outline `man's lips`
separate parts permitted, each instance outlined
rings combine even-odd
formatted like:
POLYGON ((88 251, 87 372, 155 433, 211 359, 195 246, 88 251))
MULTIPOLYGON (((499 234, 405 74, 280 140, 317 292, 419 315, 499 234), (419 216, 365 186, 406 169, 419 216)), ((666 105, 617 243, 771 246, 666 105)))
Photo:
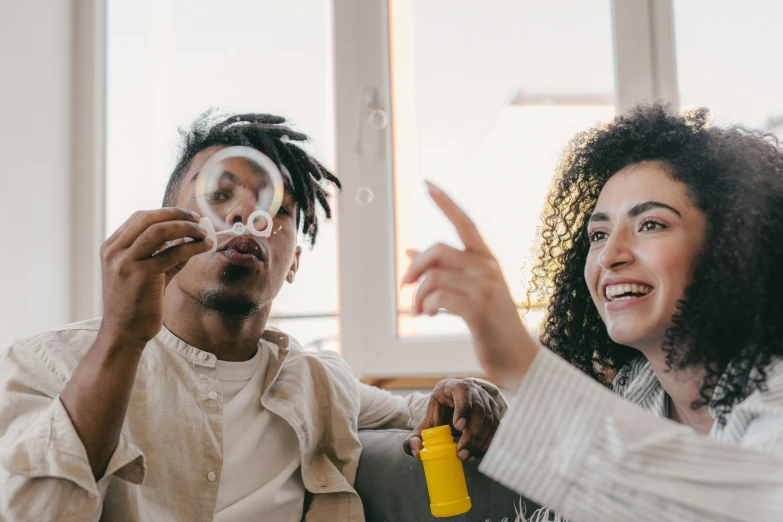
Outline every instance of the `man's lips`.
POLYGON ((249 237, 235 237, 228 241, 217 250, 233 263, 245 266, 252 266, 259 262, 266 263, 266 254, 260 244, 255 240, 249 237))

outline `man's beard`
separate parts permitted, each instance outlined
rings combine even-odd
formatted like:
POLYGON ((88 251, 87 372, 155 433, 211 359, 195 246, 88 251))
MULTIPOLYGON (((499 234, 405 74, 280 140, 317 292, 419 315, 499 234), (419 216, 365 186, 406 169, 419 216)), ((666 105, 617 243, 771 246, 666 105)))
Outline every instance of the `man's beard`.
POLYGON ((207 289, 202 289, 197 292, 194 297, 205 307, 225 315, 240 319, 252 316, 259 311, 259 304, 246 296, 240 295, 232 295, 232 293, 224 290, 207 289))
MULTIPOLYGON (((259 304, 240 292, 235 293, 226 289, 202 289, 195 293, 195 298, 207 308, 218 312, 222 314, 240 319, 253 315, 259 311, 259 304)), ((247 277, 249 273, 247 269, 239 266, 228 266, 221 275, 220 279, 229 288, 237 288, 249 284, 247 277)))

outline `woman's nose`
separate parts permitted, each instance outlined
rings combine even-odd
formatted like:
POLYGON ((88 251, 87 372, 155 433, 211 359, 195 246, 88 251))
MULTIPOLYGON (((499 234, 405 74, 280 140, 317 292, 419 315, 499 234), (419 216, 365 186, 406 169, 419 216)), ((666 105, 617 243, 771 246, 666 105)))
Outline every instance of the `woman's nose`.
POLYGON ((612 270, 628 264, 632 263, 634 258, 629 239, 624 231, 615 231, 608 239, 598 258, 599 263, 605 270, 612 270))

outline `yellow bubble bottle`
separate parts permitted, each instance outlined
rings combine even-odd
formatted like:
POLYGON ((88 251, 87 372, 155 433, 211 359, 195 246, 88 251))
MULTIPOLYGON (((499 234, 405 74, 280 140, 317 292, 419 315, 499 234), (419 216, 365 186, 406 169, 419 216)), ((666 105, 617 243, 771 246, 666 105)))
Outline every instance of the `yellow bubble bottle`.
POLYGON ((439 518, 459 515, 468 512, 472 506, 467 489, 462 462, 457 455, 457 444, 454 442, 450 426, 446 425, 423 430, 422 434, 423 448, 420 453, 420 457, 423 464, 430 500, 431 514, 439 518))

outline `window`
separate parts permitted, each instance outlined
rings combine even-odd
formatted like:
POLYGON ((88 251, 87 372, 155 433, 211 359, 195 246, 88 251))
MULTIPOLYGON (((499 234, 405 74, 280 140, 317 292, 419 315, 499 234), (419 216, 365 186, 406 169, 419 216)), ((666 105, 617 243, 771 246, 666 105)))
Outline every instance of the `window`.
MULTIPOLYGON (((614 80, 610 2, 606 0, 562 0, 551 2, 508 0, 494 2, 479 10, 470 0, 389 0, 394 136, 394 162, 397 281, 407 268, 406 248, 424 249, 442 239, 459 246, 455 231, 425 193, 423 180, 431 179, 457 199, 472 215, 503 266, 516 301, 525 302, 530 270, 519 270, 535 261, 531 249, 545 197, 562 149, 576 133, 614 116, 614 80)), ((409 313, 415 289, 408 287, 398 292, 398 334, 402 337, 468 334, 461 319, 446 315, 418 318, 409 313)))
POLYGON ((783 3, 776 0, 750 0, 742 2, 711 2, 707 0, 676 0, 674 4, 678 74, 681 106, 687 108, 708 106, 717 123, 738 123, 775 132, 783 138, 783 69, 780 65, 780 50, 783 46, 783 34, 780 27, 783 16, 783 3))
MULTIPOLYGON (((325 227, 314 251, 305 250, 296 284, 285 288, 275 303, 273 323, 316 349, 339 349, 357 376, 366 377, 462 375, 480 373, 465 326, 457 317, 415 318, 409 312, 414 289, 399 290, 398 283, 407 265, 406 248, 425 248, 439 241, 460 245, 455 233, 428 198, 422 181, 430 178, 454 196, 473 217, 502 262, 515 299, 524 304, 534 252, 533 243, 545 196, 561 152, 573 135, 643 101, 661 100, 685 107, 708 105, 719 122, 732 121, 783 132, 783 108, 779 96, 783 83, 775 52, 783 42, 775 22, 783 17, 783 8, 776 0, 717 3, 706 0, 502 0, 481 4, 464 0, 304 0, 300 2, 228 0, 219 5, 205 0, 107 0, 107 167, 106 230, 111 233, 134 209, 158 207, 174 160, 177 126, 185 126, 212 105, 230 111, 266 111, 284 115, 313 137, 312 153, 338 173, 345 190, 336 199, 339 227, 325 227)), ((524 317, 531 326, 541 320, 541 310, 524 317)))
MULTIPOLYGON (((430 178, 452 194, 473 217, 500 258, 516 299, 524 302, 532 257, 531 247, 544 199, 563 148, 575 133, 612 118, 620 91, 627 93, 626 79, 639 83, 639 74, 616 77, 613 24, 619 16, 634 17, 642 10, 642 25, 649 24, 649 6, 617 15, 609 0, 543 2, 508 0, 479 5, 465 0, 353 0, 334 6, 338 148, 340 174, 348 189, 341 206, 340 255, 342 271, 341 292, 344 355, 355 372, 362 376, 423 376, 476 374, 480 371, 464 324, 457 317, 415 318, 409 312, 414 289, 398 290, 400 278, 407 267, 406 248, 425 248, 440 240, 459 246, 456 234, 428 197, 422 181, 430 178), (355 203, 353 193, 369 188, 375 196, 370 204, 355 203), (508 220, 513 208, 514 225, 508 220)), ((527 317, 528 324, 540 321, 541 312, 527 317)))
MULTIPOLYGON (((175 163, 180 127, 187 127, 199 114, 213 107, 232 112, 266 112, 286 116, 299 130, 312 136, 311 152, 329 168, 335 168, 331 4, 329 0, 278 2, 270 0, 225 0, 218 5, 210 0, 107 0, 107 126, 106 230, 109 235, 136 210, 160 207, 167 181, 175 163)), ((339 321, 336 225, 321 226, 315 250, 303 245, 300 270, 295 285, 286 285, 275 303, 271 324, 284 328, 304 345, 327 349, 338 349, 339 321)))

